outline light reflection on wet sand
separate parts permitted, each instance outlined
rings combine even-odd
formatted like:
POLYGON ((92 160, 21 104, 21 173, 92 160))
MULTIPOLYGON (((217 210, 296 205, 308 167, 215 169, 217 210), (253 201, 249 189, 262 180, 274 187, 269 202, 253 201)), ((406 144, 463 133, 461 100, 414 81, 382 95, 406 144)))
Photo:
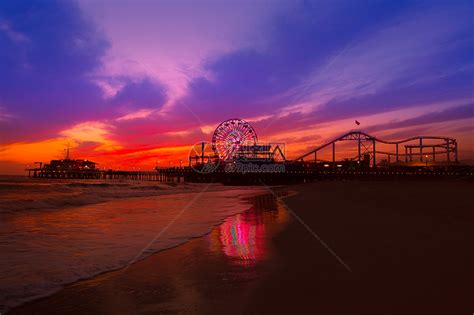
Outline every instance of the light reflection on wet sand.
POLYGON ((221 248, 222 252, 228 257, 231 264, 246 266, 253 266, 262 261, 268 259, 269 252, 268 235, 274 234, 276 229, 281 229, 283 223, 288 220, 288 213, 278 205, 277 201, 272 195, 265 195, 254 198, 254 206, 251 211, 247 211, 228 218, 219 228, 215 230, 209 238, 212 243, 220 241, 220 245, 213 246, 213 248, 221 248))
POLYGON ((61 289, 64 285, 108 271, 123 268, 135 257, 139 260, 159 251, 176 246, 196 237, 204 235, 225 218, 241 212, 251 206, 243 198, 259 193, 258 189, 229 187, 213 191, 202 192, 198 202, 189 203, 198 193, 179 193, 150 197, 142 197, 113 200, 96 204, 55 209, 27 210, 4 214, 0 223, 0 251, 5 259, 0 260, 0 312, 34 298, 50 294, 61 289), (158 238, 156 237, 170 222, 174 222, 158 238), (187 210, 181 213, 182 208, 187 210))
POLYGON ((190 241, 178 247, 161 252, 133 265, 125 271, 115 271, 68 287, 47 299, 31 303, 17 309, 13 313, 26 314, 32 311, 45 312, 53 310, 76 314, 83 313, 99 313, 122 314, 146 312, 177 312, 206 313, 229 309, 229 305, 236 304, 234 312, 243 306, 241 302, 246 299, 251 287, 274 266, 274 251, 271 239, 282 228, 289 218, 285 210, 279 206, 272 195, 262 195, 250 198, 253 205, 250 210, 227 218, 223 224, 214 228, 210 234, 190 241))

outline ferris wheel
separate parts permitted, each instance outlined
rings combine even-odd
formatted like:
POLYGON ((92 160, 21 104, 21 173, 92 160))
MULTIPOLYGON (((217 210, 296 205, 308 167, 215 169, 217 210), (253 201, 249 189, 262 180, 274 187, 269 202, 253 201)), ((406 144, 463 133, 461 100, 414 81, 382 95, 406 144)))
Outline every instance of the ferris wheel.
POLYGON ((220 159, 225 160, 231 159, 236 151, 240 148, 241 145, 255 145, 257 142, 257 136, 251 125, 246 121, 239 119, 230 119, 221 123, 216 129, 212 137, 212 149, 216 152, 220 159))

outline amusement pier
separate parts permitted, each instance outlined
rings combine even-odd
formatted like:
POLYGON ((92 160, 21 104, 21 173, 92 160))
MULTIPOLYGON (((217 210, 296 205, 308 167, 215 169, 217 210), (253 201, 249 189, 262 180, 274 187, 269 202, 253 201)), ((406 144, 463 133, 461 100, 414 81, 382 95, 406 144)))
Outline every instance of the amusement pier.
POLYGON ((53 160, 48 164, 35 161, 35 166, 26 168, 29 177, 38 178, 55 178, 117 180, 134 180, 168 182, 201 182, 240 183, 286 183, 328 179, 429 178, 472 177, 474 173, 474 167, 460 164, 458 160, 458 144, 455 138, 444 136, 415 136, 401 140, 384 140, 360 130, 350 131, 336 138, 315 147, 306 153, 290 160, 286 158, 286 145, 281 143, 260 143, 253 127, 247 122, 241 119, 230 119, 221 123, 214 132, 210 143, 202 142, 194 145, 191 149, 187 166, 162 168, 156 167, 154 171, 101 170, 96 167, 97 163, 88 160, 71 159, 68 147, 65 159, 53 160))

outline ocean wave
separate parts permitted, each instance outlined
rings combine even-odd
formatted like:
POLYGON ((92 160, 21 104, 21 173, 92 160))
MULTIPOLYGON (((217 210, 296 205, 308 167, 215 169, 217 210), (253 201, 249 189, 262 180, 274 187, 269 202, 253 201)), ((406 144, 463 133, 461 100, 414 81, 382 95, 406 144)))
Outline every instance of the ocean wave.
MULTIPOLYGON (((60 209, 68 207, 81 206, 105 202, 117 199, 122 199, 155 196, 172 193, 200 191, 203 185, 183 183, 179 184, 173 183, 122 182, 109 183, 101 182, 92 183, 82 182, 61 182, 51 181, 46 183, 42 182, 29 181, 9 184, 0 184, 0 189, 3 193, 0 197, 0 215, 3 214, 15 213, 21 211, 44 210, 51 210, 60 209)), ((222 188, 221 184, 215 184, 209 189, 214 190, 222 188)))
MULTIPOLYGON (((158 195, 152 190, 147 193, 151 196, 134 199, 113 200, 95 205, 87 205, 83 207, 67 207, 60 211, 45 212, 37 211, 29 213, 19 212, 4 222, 0 231, 0 252, 9 258, 0 262, 0 313, 26 302, 52 294, 68 284, 93 277, 105 272, 120 269, 160 251, 182 244, 193 238, 207 234, 215 226, 223 222, 227 217, 247 210, 251 206, 246 197, 263 193, 249 189, 238 189, 220 186, 210 190, 208 186, 191 185, 183 185, 178 188, 163 190, 163 195, 158 195), (191 202, 198 197, 200 202, 191 202), (175 223, 168 227, 170 220, 175 223)), ((86 202, 97 202, 103 198, 111 198, 105 195, 78 195, 67 199, 48 198, 35 205, 35 200, 24 200, 26 207, 53 207, 78 204, 86 202)), ((154 185, 142 185, 144 191, 129 190, 126 197, 124 189, 119 189, 122 198, 144 194, 154 185)), ((114 193, 111 189, 102 187, 102 191, 114 193)))
MULTIPOLYGON (((52 183, 46 184, 39 182, 37 183, 22 183, 0 184, 0 189, 3 193, 0 197, 0 214, 11 213, 21 211, 46 209, 50 210, 73 206, 80 206, 104 202, 111 200, 118 199, 141 197, 154 196, 168 191, 173 188, 167 184, 119 183, 85 183, 81 182, 63 183, 52 183)), ((183 185, 183 190, 187 187, 183 185)))

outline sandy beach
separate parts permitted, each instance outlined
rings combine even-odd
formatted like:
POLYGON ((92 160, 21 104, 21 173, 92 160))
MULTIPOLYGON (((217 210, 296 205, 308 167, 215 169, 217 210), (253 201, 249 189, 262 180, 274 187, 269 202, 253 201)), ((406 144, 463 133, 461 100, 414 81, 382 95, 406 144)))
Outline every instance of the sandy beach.
POLYGON ((230 217, 210 233, 154 255, 121 270, 110 272, 67 286, 56 294, 13 309, 9 314, 169 314, 182 313, 205 314, 265 314, 288 313, 339 314, 469 314, 473 312, 472 291, 473 257, 472 248, 473 212, 472 183, 464 181, 424 181, 374 182, 341 181, 337 182, 319 182, 288 187, 298 193, 281 200, 269 194, 254 198, 252 208, 244 213, 230 217), (303 221, 304 225, 292 216, 292 211, 303 221), (349 271, 335 256, 349 266, 349 271))
POLYGON ((472 234, 474 225, 472 189, 472 182, 454 181, 401 181, 397 182, 321 182, 297 187, 299 194, 284 200, 324 242, 352 269, 350 273, 309 233, 298 222, 294 222, 274 239, 274 244, 284 263, 277 274, 262 281, 247 309, 257 313, 305 313, 309 310, 314 314, 470 314, 474 308, 472 296, 473 267, 472 234))

